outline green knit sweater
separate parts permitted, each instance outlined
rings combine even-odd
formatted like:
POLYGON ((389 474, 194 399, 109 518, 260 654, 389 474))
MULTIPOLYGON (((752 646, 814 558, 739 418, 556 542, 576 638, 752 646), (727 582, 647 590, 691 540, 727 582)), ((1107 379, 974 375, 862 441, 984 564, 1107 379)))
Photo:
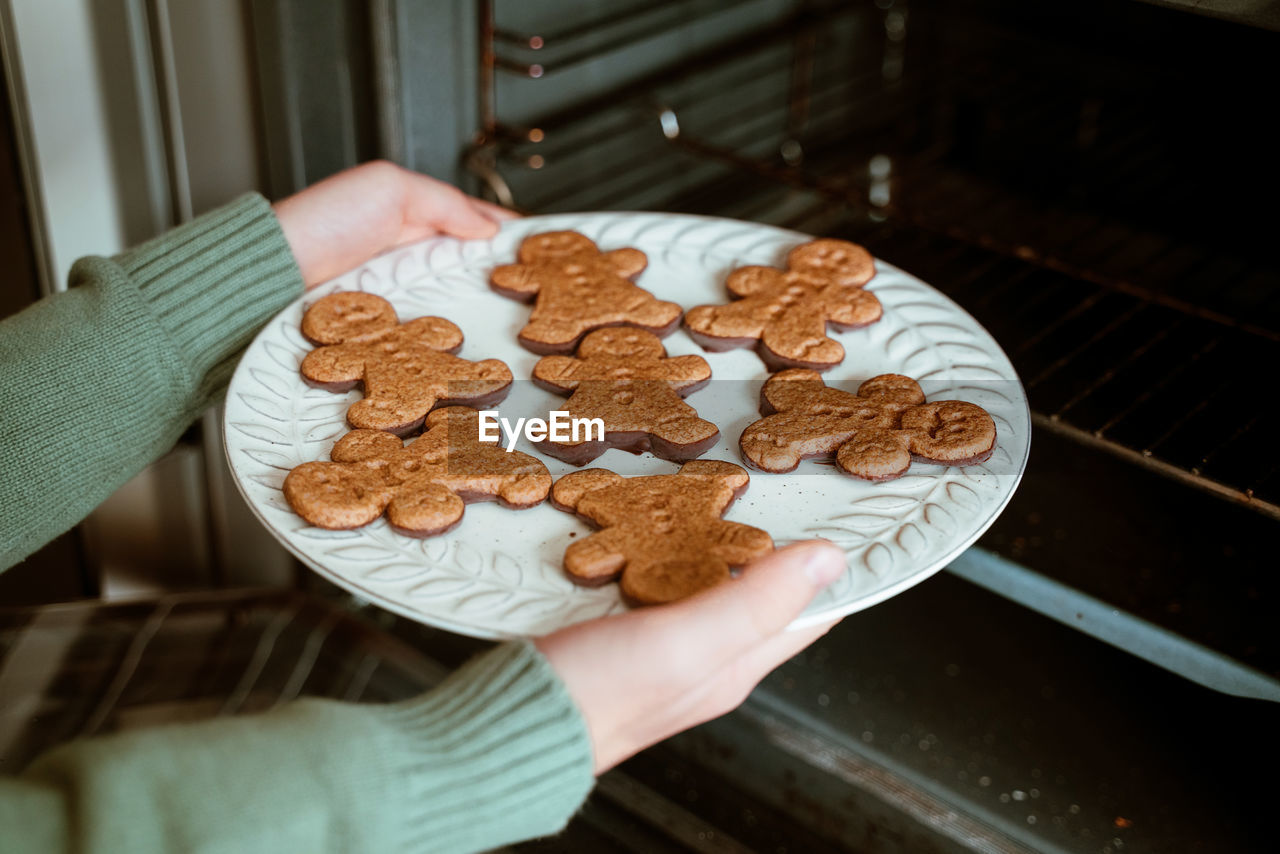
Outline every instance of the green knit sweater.
MULTIPOLYGON (((528 643, 512 643, 478 657, 425 696, 383 707, 304 699, 263 714, 71 742, 41 757, 18 778, 0 779, 0 851, 256 852, 422 852, 476 851, 562 829, 592 787, 592 756, 585 722, 546 660, 528 643)), ((258 328, 302 291, 300 275, 271 209, 261 197, 249 196, 114 259, 88 258, 74 265, 70 289, 0 323, 0 569, 7 568, 76 523, 131 476, 166 452, 191 421, 223 390, 238 356, 258 328)))

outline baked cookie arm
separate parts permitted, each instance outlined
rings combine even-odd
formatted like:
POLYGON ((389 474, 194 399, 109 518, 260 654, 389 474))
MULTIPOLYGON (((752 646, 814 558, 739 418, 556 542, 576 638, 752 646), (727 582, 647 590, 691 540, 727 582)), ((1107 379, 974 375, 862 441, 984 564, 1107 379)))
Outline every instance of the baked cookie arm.
POLYGON ((646 291, 640 291, 638 298, 630 300, 626 308, 626 323, 637 325, 650 330, 661 330, 660 334, 664 334, 680 320, 683 310, 678 304, 658 299, 646 291))
POLYGON ((763 334, 764 326, 758 307, 745 302, 717 305, 703 305, 692 308, 685 314, 684 323, 692 332, 710 339, 726 339, 729 346, 744 346, 754 343, 763 334))
POLYGON ((574 542, 565 550, 564 567, 574 582, 586 586, 599 586, 617 579, 627 564, 625 550, 629 545, 634 546, 633 538, 620 528, 610 528, 591 534, 585 539, 574 542))
POLYGON ((366 358, 366 345, 359 343, 322 346, 308 353, 301 362, 300 371, 305 379, 317 384, 352 383, 363 380, 366 358))
POLYGON ((743 298, 756 294, 780 284, 785 274, 774 268, 762 266, 745 266, 735 269, 726 280, 726 288, 734 297, 743 298))
POLYGON ((740 523, 721 520, 712 526, 710 534, 714 542, 709 548, 731 566, 741 566, 774 550, 773 540, 768 533, 758 528, 740 523))
POLYGON ((491 284, 496 288, 510 296, 529 299, 537 294, 543 282, 537 274, 537 268, 531 264, 513 264, 497 266, 493 271, 490 278, 491 284))
POLYGON ((649 434, 677 446, 699 445, 699 453, 706 451, 701 445, 718 436, 719 431, 715 424, 699 417, 690 408, 689 412, 665 419, 653 426, 649 434))
POLYGON ((647 265, 647 256, 640 250, 633 248, 623 248, 602 253, 601 258, 604 262, 610 265, 617 274, 625 278, 633 278, 643 271, 647 265))
POLYGON ((517 335, 521 341, 549 347, 570 349, 587 327, 578 319, 564 319, 552 317, 549 312, 540 311, 540 307, 535 306, 529 321, 517 335))
POLYGON ((532 374, 533 379, 539 384, 560 391, 567 392, 576 389, 581 381, 577 374, 582 370, 582 362, 575 357, 554 355, 541 358, 535 365, 532 374))
POLYGON ((382 390, 375 388, 366 390, 367 396, 355 402, 347 411, 347 420, 355 429, 382 430, 403 435, 408 433, 420 423, 424 415, 436 402, 425 395, 401 396, 393 389, 382 390))
POLYGON ((712 373, 710 366, 705 359, 697 355, 686 355, 667 358, 662 361, 662 376, 657 378, 666 379, 675 390, 682 391, 702 384, 710 380, 712 373))
POLYGON ((383 457, 396 453, 404 448, 402 440, 392 434, 377 430, 354 430, 343 436, 334 446, 330 454, 331 459, 337 462, 353 462, 367 459, 383 457))
POLYGON ((552 503, 562 510, 576 511, 582 498, 591 492, 618 484, 625 480, 622 476, 606 469, 585 469, 565 475, 555 482, 551 494, 552 503))
POLYGON ((823 296, 828 322, 840 329, 852 329, 868 325, 877 321, 881 318, 883 311, 882 305, 875 295, 859 287, 842 285, 835 285, 826 289, 823 296))
POLYGON ((499 359, 489 359, 473 362, 451 356, 450 359, 440 371, 438 377, 443 387, 439 389, 439 399, 453 402, 468 403, 484 397, 484 404, 497 402, 492 396, 507 389, 513 381, 513 376, 508 366, 499 359))
POLYGON ((779 411, 803 408, 827 387, 818 372, 805 369, 789 369, 774 374, 765 383, 761 391, 761 412, 767 415, 779 411))
POLYGON ((552 483, 551 475, 542 463, 529 455, 521 454, 527 467, 541 469, 517 473, 505 477, 497 494, 502 503, 512 508, 525 508, 533 506, 544 500, 550 491, 552 483))

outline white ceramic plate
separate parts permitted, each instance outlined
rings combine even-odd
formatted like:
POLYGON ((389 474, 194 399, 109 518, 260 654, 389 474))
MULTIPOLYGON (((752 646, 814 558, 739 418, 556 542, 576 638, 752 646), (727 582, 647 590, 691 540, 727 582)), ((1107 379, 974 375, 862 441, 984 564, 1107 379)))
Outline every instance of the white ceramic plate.
MULTIPOLYGON (((492 292, 487 282, 493 265, 513 262, 518 243, 530 233, 563 229, 581 230, 606 250, 632 245, 646 252, 650 262, 638 283, 659 297, 688 306, 725 301, 724 277, 742 264, 780 265, 789 249, 811 237, 755 223, 648 212, 536 216, 506 224, 492 241, 435 239, 387 254, 305 295, 268 323, 248 349, 232 380, 225 408, 225 449, 239 489, 262 522, 308 566, 342 587, 399 614, 468 635, 497 638, 540 634, 575 622, 625 609, 614 584, 592 590, 571 584, 560 569, 564 548, 591 531, 583 522, 546 504, 519 512, 491 504, 469 505, 462 524, 447 535, 421 540, 395 534, 382 519, 357 531, 333 532, 309 526, 291 511, 280 490, 287 471, 304 461, 326 459, 332 445, 347 429, 343 413, 360 392, 337 394, 310 388, 300 378, 297 364, 310 347, 298 332, 302 312, 317 299, 338 290, 360 289, 391 300, 402 319, 437 313, 457 323, 467 337, 460 355, 467 359, 502 358, 518 378, 509 397, 498 407, 505 418, 544 416, 564 400, 527 382, 536 359, 515 342, 530 308, 492 292)), ((960 469, 914 463, 906 477, 885 483, 865 483, 812 460, 786 476, 753 472, 749 489, 726 518, 767 529, 778 544, 822 535, 846 549, 849 570, 798 619, 798 627, 873 606, 930 576, 965 549, 992 523, 1017 488, 1028 455, 1030 424, 1025 394, 1007 357, 984 329, 958 306, 922 281, 880 262, 869 288, 884 303, 884 319, 868 328, 837 334, 847 351, 844 362, 824 375, 828 384, 855 390, 861 380, 887 371, 919 379, 930 399, 959 398, 985 406, 997 424, 997 448, 987 463, 960 469)), ((670 355, 701 353, 712 365, 714 381, 687 401, 722 430, 720 443, 703 457, 739 462, 737 437, 758 415, 759 388, 769 374, 752 349, 707 354, 680 330, 664 340, 670 355)), ((611 449, 592 464, 627 474, 674 473, 676 464, 611 449)), ((556 477, 573 467, 541 456, 556 477)))

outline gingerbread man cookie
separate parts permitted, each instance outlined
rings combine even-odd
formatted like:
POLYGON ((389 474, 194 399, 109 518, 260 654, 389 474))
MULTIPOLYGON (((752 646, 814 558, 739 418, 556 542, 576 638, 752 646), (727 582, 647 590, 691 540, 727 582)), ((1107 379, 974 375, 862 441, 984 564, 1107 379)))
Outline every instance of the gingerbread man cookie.
POLYGON ((504 398, 513 379, 507 364, 495 359, 472 362, 453 355, 462 347, 463 335, 456 325, 440 317, 424 317, 400 323, 391 304, 379 296, 361 292, 339 292, 323 298, 307 309, 300 328, 304 336, 319 347, 302 359, 301 374, 310 385, 341 392, 363 382, 365 397, 348 408, 347 420, 355 428, 383 430, 404 436, 422 424, 424 416, 436 406, 457 403, 486 407, 504 398))
POLYGON ((331 451, 332 462, 307 462, 291 470, 282 487, 290 506, 311 525, 338 531, 366 526, 385 512, 393 529, 414 537, 429 537, 450 530, 462 520, 465 503, 495 500, 515 509, 533 507, 547 496, 552 479, 544 463, 527 454, 506 451, 497 443, 479 442, 478 411, 464 407, 437 408, 426 417, 427 431, 409 444, 386 431, 355 430, 342 437, 331 451))
POLYGON ((537 354, 570 353, 585 332, 608 326, 635 326, 663 336, 677 327, 682 310, 676 303, 661 301, 631 281, 647 264, 645 253, 630 247, 602 253, 592 240, 572 230, 531 235, 520 243, 517 264, 498 266, 491 274, 491 285, 500 293, 523 301, 536 300, 528 324, 519 332, 518 339, 525 348, 537 354))
POLYGON ((574 583, 596 587, 620 577, 623 597, 635 604, 657 604, 687 597, 731 578, 731 570, 773 550, 773 541, 766 531, 721 519, 734 500, 746 490, 750 478, 745 470, 734 464, 710 459, 686 462, 676 474, 624 478, 606 469, 589 469, 569 474, 556 481, 551 494, 553 506, 574 513, 602 529, 566 548, 563 566, 574 583))
POLYGON ((817 371, 786 370, 771 377, 762 388, 761 412, 767 416, 747 426, 738 443, 745 459, 757 468, 770 472, 793 471, 803 458, 835 456, 836 465, 853 476, 872 481, 888 481, 905 474, 913 458, 925 462, 957 466, 977 464, 991 457, 997 435, 994 421, 982 407, 966 402, 950 400, 928 403, 916 380, 897 374, 881 374, 862 383, 856 394, 826 386, 817 371))
POLYGON ((693 308, 685 316, 685 325, 692 338, 708 350, 718 351, 754 345, 771 371, 788 367, 826 370, 844 359, 844 347, 826 334, 827 325, 839 330, 859 328, 879 320, 883 311, 877 298, 862 288, 876 274, 872 257, 863 247, 843 240, 819 239, 797 246, 787 254, 787 271, 754 265, 734 270, 725 282, 735 301, 722 305, 706 305, 693 308))
POLYGON ((650 449, 659 458, 677 461, 695 458, 712 447, 720 436, 716 425, 702 418, 681 398, 707 384, 712 372, 705 359, 696 355, 668 357, 660 340, 649 331, 619 327, 597 330, 583 338, 576 357, 550 355, 539 360, 532 373, 536 383, 557 392, 572 393, 564 407, 570 418, 601 419, 604 426, 604 438, 563 442, 547 440, 537 446, 546 453, 576 465, 587 464, 611 447, 637 453, 650 449))

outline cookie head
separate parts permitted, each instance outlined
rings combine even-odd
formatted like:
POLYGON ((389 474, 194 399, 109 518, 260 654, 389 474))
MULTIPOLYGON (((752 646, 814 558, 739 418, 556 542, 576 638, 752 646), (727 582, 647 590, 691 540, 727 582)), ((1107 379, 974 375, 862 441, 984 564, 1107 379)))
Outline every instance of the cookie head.
POLYGON ((553 484, 550 497, 552 505, 567 512, 576 512, 579 502, 588 493, 623 482, 624 477, 606 469, 585 469, 563 476, 553 484))
POLYGON ((319 300, 305 312, 301 325, 301 333, 313 344, 326 345, 367 339, 396 326, 398 322, 395 310, 387 300, 373 294, 352 291, 332 294, 319 300))
POLYGON ((578 358, 583 359, 612 358, 621 359, 656 360, 665 357, 666 351, 660 339, 652 333, 642 329, 625 327, 608 327, 591 332, 582 339, 578 349, 578 358))
POLYGON ((893 407, 906 407, 925 403, 925 396, 919 384, 912 378, 898 374, 884 374, 872 378, 862 383, 858 390, 858 397, 865 398, 878 404, 893 407))
POLYGON ((851 286, 865 285, 875 274, 873 257, 864 247, 847 241, 832 239, 818 239, 796 247, 787 255, 787 263, 790 270, 827 283, 851 286))
POLYGON ((990 415, 979 406, 963 401, 941 401, 912 407, 903 412, 901 419, 902 429, 910 434, 910 452, 922 459, 954 465, 967 465, 986 460, 994 447, 996 436, 995 424, 990 415))
POLYGON ((530 264, 549 261, 557 261, 582 256, 590 256, 600 254, 597 246, 591 239, 580 233, 572 231, 557 231, 531 235, 523 240, 518 250, 518 258, 521 263, 530 264))

